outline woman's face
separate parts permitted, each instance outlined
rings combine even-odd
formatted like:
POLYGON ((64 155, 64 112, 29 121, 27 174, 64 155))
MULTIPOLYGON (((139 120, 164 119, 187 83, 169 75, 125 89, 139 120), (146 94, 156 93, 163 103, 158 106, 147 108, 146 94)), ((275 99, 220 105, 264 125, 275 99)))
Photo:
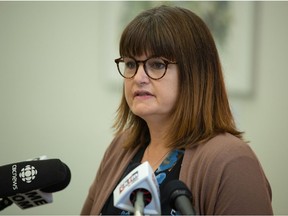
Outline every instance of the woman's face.
MULTIPOLYGON (((168 64, 167 70, 165 76, 158 80, 154 80, 149 78, 145 72, 142 63, 140 63, 138 70, 136 74, 133 78, 129 79, 125 79, 124 83, 125 89, 125 97, 128 104, 132 112, 136 115, 144 119, 146 122, 151 121, 167 121, 176 102, 178 95, 178 69, 177 64, 168 64)), ((142 61, 146 60, 150 56, 142 55, 134 58, 138 61, 142 61)))

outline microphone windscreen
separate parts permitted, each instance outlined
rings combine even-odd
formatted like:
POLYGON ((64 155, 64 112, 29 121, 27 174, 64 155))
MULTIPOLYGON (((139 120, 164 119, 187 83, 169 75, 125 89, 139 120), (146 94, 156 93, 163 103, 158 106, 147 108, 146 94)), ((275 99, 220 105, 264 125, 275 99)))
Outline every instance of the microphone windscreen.
POLYGON ((182 196, 184 195, 190 199, 192 199, 192 194, 186 185, 182 181, 178 180, 173 180, 169 182, 165 185, 163 192, 164 190, 163 197, 164 197, 168 198, 170 206, 173 208, 175 208, 174 204, 177 197, 182 196))
POLYGON ((52 193, 60 191, 64 189, 69 185, 71 178, 71 172, 69 168, 66 164, 63 163, 63 166, 67 169, 63 171, 63 174, 66 170, 65 176, 64 174, 64 179, 55 184, 52 185, 41 189, 41 191, 48 193, 52 193))
POLYGON ((46 188, 49 192, 60 190, 67 186, 69 184, 71 175, 69 168, 58 159, 45 159, 47 160, 28 161, 20 162, 12 164, 6 165, 0 167, 0 197, 2 198, 12 196, 19 193, 23 193, 28 192, 33 190, 44 189, 46 188))

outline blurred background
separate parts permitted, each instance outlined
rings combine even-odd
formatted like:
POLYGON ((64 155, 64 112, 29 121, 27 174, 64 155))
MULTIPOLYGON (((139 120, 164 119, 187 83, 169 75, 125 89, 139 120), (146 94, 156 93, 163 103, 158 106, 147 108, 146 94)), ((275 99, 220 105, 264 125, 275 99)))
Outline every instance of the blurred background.
POLYGON ((286 134, 288 130, 288 87, 288 60, 287 55, 288 45, 287 41, 288 35, 288 2, 144 2, 108 2, 104 1, 86 2, 1 2, 0 8, 0 166, 44 155, 50 158, 59 158, 70 167, 72 174, 71 184, 64 190, 53 194, 54 203, 24 210, 13 205, 0 212, 0 215, 79 215, 90 185, 94 178, 101 159, 113 136, 112 125, 121 96, 122 80, 116 69, 114 59, 118 57, 118 40, 125 25, 140 11, 163 3, 182 6, 194 11, 207 22, 213 33, 223 61, 226 82, 231 104, 239 129, 245 132, 245 139, 249 141, 260 161, 272 187, 274 214, 288 214, 287 198, 288 192, 288 159, 287 155, 288 149, 286 134))

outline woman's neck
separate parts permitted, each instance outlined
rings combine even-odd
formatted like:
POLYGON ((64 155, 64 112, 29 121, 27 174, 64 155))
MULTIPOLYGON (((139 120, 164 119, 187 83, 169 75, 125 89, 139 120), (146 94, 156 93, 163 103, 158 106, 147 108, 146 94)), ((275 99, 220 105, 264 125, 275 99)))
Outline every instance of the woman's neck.
POLYGON ((160 119, 156 117, 157 118, 149 119, 152 121, 146 121, 149 129, 150 137, 150 142, 145 151, 141 162, 148 161, 151 166, 153 169, 155 171, 165 158, 172 149, 168 146, 168 142, 167 137, 169 125, 169 119, 163 120, 165 119, 160 119))

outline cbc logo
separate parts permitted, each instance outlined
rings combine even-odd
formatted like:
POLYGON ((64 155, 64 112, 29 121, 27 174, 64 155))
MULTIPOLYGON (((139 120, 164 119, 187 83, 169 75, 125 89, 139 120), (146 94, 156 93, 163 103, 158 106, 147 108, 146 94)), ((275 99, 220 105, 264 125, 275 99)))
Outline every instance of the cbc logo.
POLYGON ((19 176, 23 181, 27 183, 31 183, 35 178, 36 174, 37 176, 37 171, 34 167, 30 165, 26 165, 25 168, 22 168, 19 174, 19 176))

